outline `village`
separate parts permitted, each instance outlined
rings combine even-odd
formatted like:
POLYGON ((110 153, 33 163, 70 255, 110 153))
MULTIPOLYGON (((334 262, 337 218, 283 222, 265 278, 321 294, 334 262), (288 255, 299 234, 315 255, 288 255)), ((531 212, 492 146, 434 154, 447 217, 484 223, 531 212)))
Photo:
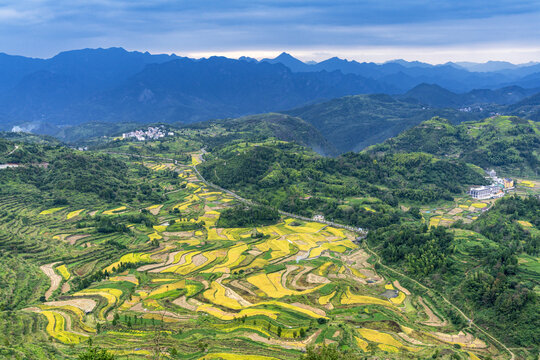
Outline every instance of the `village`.
POLYGON ((174 132, 166 131, 163 126, 155 127, 150 126, 145 130, 137 130, 130 132, 122 134, 122 139, 127 139, 134 138, 139 141, 151 140, 155 140, 169 136, 174 136, 174 132))

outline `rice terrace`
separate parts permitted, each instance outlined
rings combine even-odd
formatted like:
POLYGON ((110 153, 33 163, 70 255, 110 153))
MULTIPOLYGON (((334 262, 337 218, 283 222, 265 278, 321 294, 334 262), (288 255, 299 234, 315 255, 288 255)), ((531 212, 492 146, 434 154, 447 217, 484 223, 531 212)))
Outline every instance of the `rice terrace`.
POLYGON ((540 0, 463 1, 389 0, 246 1, 96 0, 88 1, 6 0, 0 1, 0 360, 540 360, 540 0))
MULTIPOLYGON (((109 153, 125 162, 129 176, 142 176, 148 186, 161 191, 163 203, 139 195, 137 202, 106 202, 79 198, 71 205, 36 208, 23 193, 0 198, 2 217, 2 251, 17 252, 27 243, 21 263, 14 265, 28 268, 28 276, 12 279, 25 288, 9 294, 12 308, 0 319, 8 331, 1 337, 7 345, 11 335, 40 339, 44 343, 29 345, 34 357, 72 358, 89 344, 106 349, 120 359, 173 358, 196 359, 294 359, 311 347, 337 345, 355 353, 388 358, 426 358, 438 354, 456 354, 462 359, 504 359, 509 357, 508 348, 477 327, 458 309, 437 292, 426 288, 401 272, 380 265, 378 256, 366 245, 364 232, 300 217, 291 217, 275 211, 260 225, 237 227, 230 215, 248 206, 243 199, 202 179, 196 166, 204 160, 201 151, 188 154, 185 162, 126 154, 122 144, 109 153), (35 299, 30 305, 18 306, 26 296, 35 299)), ((25 356, 14 347, 9 356, 25 356)))

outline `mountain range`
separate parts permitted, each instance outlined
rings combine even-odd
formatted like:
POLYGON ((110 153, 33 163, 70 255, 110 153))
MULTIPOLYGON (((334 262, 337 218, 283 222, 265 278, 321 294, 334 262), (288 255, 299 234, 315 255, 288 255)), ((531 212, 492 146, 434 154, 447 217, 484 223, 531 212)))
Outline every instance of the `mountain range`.
POLYGON ((285 53, 273 59, 258 60, 245 57, 237 60, 220 57, 192 59, 175 55, 155 55, 116 48, 66 51, 46 60, 0 54, 0 130, 22 129, 51 134, 62 132, 67 127, 88 122, 133 123, 167 122, 185 123, 271 112, 279 112, 301 117, 320 129, 326 136, 340 142, 336 147, 342 151, 361 148, 383 140, 388 136, 365 132, 367 128, 359 119, 368 119, 391 136, 434 115, 443 115, 455 121, 471 119, 465 112, 487 115, 491 113, 516 114, 527 117, 540 116, 539 98, 534 95, 540 91, 540 65, 535 63, 520 65, 505 63, 470 64, 452 63, 437 65, 399 60, 378 64, 333 58, 317 63, 305 63, 285 53), (360 96, 347 114, 337 115, 346 118, 352 127, 332 122, 335 118, 316 119, 319 113, 333 112, 328 109, 321 111, 317 104, 332 104, 333 99, 360 94, 388 94, 392 96, 360 96), (380 102, 392 103, 393 110, 384 109, 380 102), (381 117, 374 110, 383 112, 385 121, 377 122, 381 117), (440 114, 442 107, 452 114, 440 114), (389 127, 388 118, 396 123, 389 127), (415 118, 411 125, 405 120, 415 118), (401 111, 393 113, 397 106, 401 111))

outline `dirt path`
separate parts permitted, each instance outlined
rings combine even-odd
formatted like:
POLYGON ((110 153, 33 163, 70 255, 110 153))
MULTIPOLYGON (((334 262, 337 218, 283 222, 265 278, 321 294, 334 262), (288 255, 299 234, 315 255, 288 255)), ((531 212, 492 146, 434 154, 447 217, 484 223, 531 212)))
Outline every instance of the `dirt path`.
POLYGON ((253 305, 252 303, 246 300, 240 295, 230 288, 221 282, 230 276, 230 274, 224 274, 219 278, 215 280, 215 281, 225 289, 225 296, 232 299, 236 300, 240 305, 244 307, 248 307, 253 305))
POLYGON ((54 262, 54 263, 43 265, 40 268, 50 280, 51 281, 51 285, 47 291, 45 293, 45 299, 48 300, 51 296, 54 291, 58 288, 62 280, 62 277, 54 272, 54 267, 55 265, 61 263, 59 262, 54 262))
POLYGON ((9 152, 3 156, 8 156, 12 155, 15 151, 19 149, 19 145, 15 145, 14 149, 9 152))
POLYGON ((405 295, 410 296, 411 294, 407 289, 401 286, 398 280, 395 280, 393 283, 394 287, 403 292, 405 295))

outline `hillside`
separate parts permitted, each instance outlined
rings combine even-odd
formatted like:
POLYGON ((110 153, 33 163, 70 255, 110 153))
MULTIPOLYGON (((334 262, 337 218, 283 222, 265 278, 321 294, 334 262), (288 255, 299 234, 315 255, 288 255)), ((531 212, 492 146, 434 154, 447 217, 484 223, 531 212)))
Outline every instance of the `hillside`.
POLYGON ((399 222, 400 212, 396 210, 399 203, 429 203, 443 200, 450 201, 465 190, 464 184, 483 184, 484 180, 481 173, 465 164, 451 160, 439 160, 430 155, 413 153, 378 156, 348 153, 335 158, 324 158, 291 144, 268 141, 262 143, 252 144, 244 142, 228 145, 213 151, 208 161, 200 166, 202 174, 209 180, 225 188, 236 190, 244 196, 281 209, 309 217, 320 213, 331 219, 357 226, 371 228, 399 222), (366 199, 366 203, 384 214, 367 211, 357 199, 366 199))
MULTIPOLYGON (((153 160, 62 149, 43 149, 51 162, 47 169, 20 168, 0 171, 3 194, 0 198, 0 326, 0 357, 74 359, 92 343, 109 351, 113 356, 146 359, 158 354, 197 359, 226 358, 297 359, 308 346, 334 342, 343 344, 338 351, 354 357, 366 354, 395 359, 410 354, 426 357, 443 353, 442 359, 474 353, 498 357, 502 352, 475 330, 459 338, 463 348, 454 347, 452 336, 464 328, 453 309, 439 302, 436 296, 417 293, 407 281, 379 271, 368 259, 369 255, 355 240, 356 234, 341 228, 281 215, 274 209, 251 207, 200 180, 191 164, 199 161, 202 152, 193 152, 188 162, 159 160, 159 156, 174 156, 174 149, 196 141, 211 130, 211 126, 176 137, 175 142, 137 143, 141 148, 153 147, 140 153, 155 153, 153 160), (425 326, 435 310, 441 322, 425 326), (102 196, 101 185, 112 190, 115 196, 102 196), (45 181, 35 181, 36 172, 45 181)), ((222 145, 239 154, 263 151, 270 146, 290 148, 293 154, 320 158, 298 145, 267 139, 269 145, 251 144, 248 148, 235 141, 222 145)), ((376 202, 365 213, 382 212, 371 218, 390 219, 394 217, 412 220, 415 215, 393 211, 390 205, 376 202)), ((354 162, 370 162, 364 154, 335 167, 345 174, 354 162)), ((411 160, 435 170, 438 163, 425 154, 411 160)), ((248 162, 238 172, 258 171, 259 162, 248 162)), ((306 176, 316 176, 316 169, 306 169, 306 176)), ((420 170, 414 180, 428 178, 420 170)), ((397 176, 392 181, 407 181, 403 176, 397 176)))
POLYGON ((420 151, 440 156, 455 158, 477 165, 485 169, 492 168, 499 169, 509 175, 536 175, 540 164, 540 123, 515 117, 499 116, 479 121, 463 123, 459 125, 453 125, 445 119, 433 118, 379 145, 373 146, 367 150, 372 153, 383 152, 391 153, 400 152, 420 151))
POLYGON ((517 86, 513 86, 496 89, 478 89, 472 90, 466 93, 455 93, 450 91, 435 84, 427 84, 423 83, 415 87, 404 94, 395 97, 400 100, 414 102, 424 105, 442 108, 450 107, 453 108, 461 108, 476 105, 473 109, 477 111, 480 107, 488 109, 492 111, 505 111, 504 105, 511 105, 519 102, 538 92, 538 89, 527 89, 517 86))
POLYGON ((322 155, 335 155, 337 151, 333 145, 323 137, 321 133, 311 124, 297 117, 276 113, 268 113, 266 114, 253 115, 232 119, 227 119, 198 123, 185 127, 188 129, 212 129, 205 136, 204 133, 198 135, 199 139, 211 150, 215 147, 234 140, 255 142, 273 137, 281 141, 294 142, 300 145, 311 148, 314 151, 322 155))
POLYGON ((359 95, 340 98, 283 112, 290 115, 299 117, 310 123, 322 133, 341 153, 349 151, 359 151, 366 147, 383 141, 436 115, 446 116, 454 122, 459 122, 474 119, 480 116, 479 113, 465 113, 450 109, 430 109, 418 104, 397 100, 387 95, 381 94, 377 95, 359 95))
POLYGON ((511 113, 522 117, 531 119, 535 121, 540 121, 540 94, 535 94, 517 103, 511 105, 507 108, 511 113))

